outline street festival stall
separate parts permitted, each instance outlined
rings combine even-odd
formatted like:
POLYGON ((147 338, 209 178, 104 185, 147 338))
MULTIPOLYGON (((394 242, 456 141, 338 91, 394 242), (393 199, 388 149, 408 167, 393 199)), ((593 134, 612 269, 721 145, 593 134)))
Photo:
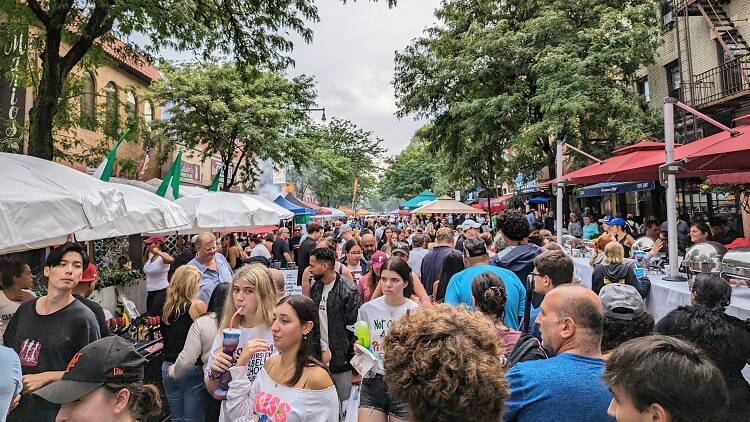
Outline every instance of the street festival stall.
POLYGON ((443 196, 425 205, 410 211, 414 214, 487 214, 484 210, 474 208, 447 196, 443 196))
POLYGON ((429 191, 424 191, 416 196, 406 201, 399 206, 399 209, 407 213, 432 202, 438 199, 436 195, 429 191))

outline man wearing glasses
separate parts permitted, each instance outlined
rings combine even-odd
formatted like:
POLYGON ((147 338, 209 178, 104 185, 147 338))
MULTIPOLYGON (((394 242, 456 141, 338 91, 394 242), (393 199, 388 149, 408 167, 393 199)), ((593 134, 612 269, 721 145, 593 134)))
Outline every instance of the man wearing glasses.
MULTIPOLYGON (((533 271, 529 275, 528 285, 533 286, 534 292, 543 296, 550 292, 553 289, 564 284, 570 284, 573 282, 574 264, 571 258, 562 251, 556 250, 543 252, 535 258, 533 271)), ((534 323, 538 314, 540 313, 541 307, 531 309, 530 318, 530 333, 541 341, 541 332, 538 325, 534 323)))

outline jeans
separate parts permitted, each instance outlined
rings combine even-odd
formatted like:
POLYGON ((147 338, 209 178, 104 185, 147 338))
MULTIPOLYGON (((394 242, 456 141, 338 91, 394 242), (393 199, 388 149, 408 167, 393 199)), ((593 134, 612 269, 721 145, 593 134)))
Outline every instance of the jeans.
POLYGON ((185 371, 178 378, 171 378, 168 373, 168 369, 172 362, 164 361, 162 365, 162 377, 165 391, 170 410, 170 420, 173 422, 203 422, 205 393, 203 380, 204 376, 201 366, 195 366, 185 371))

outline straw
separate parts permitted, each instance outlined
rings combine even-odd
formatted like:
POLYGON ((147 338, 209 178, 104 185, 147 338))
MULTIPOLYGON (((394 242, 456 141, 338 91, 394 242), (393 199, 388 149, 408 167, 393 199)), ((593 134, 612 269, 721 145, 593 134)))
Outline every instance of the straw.
POLYGON ((238 307, 238 308, 231 318, 230 319, 228 328, 231 329, 233 328, 233 324, 234 320, 239 313, 240 313, 243 308, 242 307, 238 307))

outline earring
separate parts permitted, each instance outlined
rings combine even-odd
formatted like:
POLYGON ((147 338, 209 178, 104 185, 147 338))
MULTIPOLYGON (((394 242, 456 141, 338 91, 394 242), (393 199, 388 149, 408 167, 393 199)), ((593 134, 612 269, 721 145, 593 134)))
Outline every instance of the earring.
POLYGON ((307 334, 304 334, 303 337, 304 340, 307 340, 307 336, 308 338, 307 334))

